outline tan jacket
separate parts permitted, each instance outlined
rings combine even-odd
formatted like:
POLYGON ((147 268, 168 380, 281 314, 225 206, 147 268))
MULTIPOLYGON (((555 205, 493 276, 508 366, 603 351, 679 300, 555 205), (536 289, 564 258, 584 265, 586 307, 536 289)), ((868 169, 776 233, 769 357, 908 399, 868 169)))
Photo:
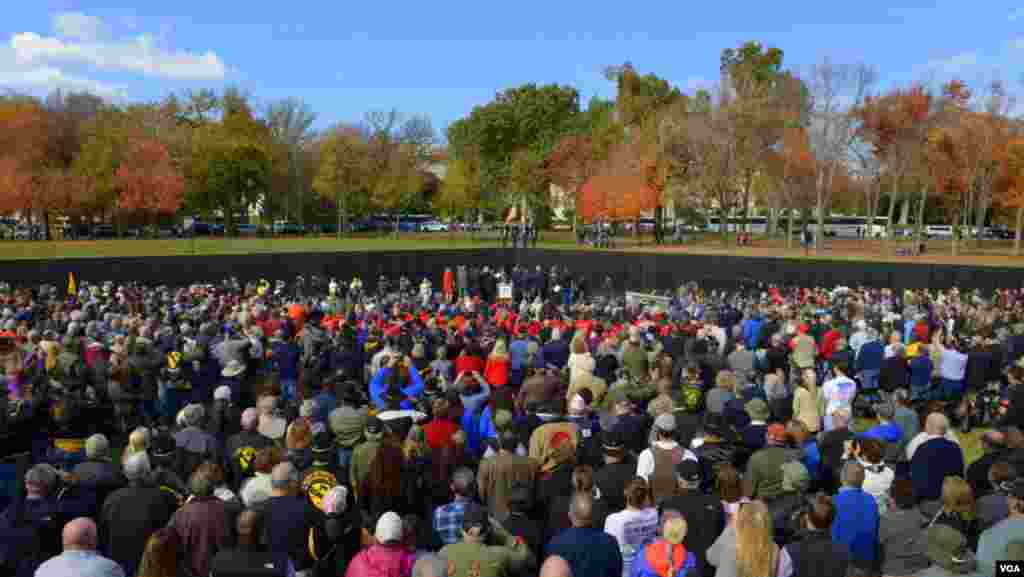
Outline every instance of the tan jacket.
POLYGON ((502 519, 508 512, 508 500, 509 494, 514 485, 521 483, 533 489, 539 468, 536 462, 529 458, 510 453, 502 453, 482 461, 478 470, 477 483, 481 500, 486 503, 492 515, 502 519))
POLYGON ((810 433, 815 433, 819 430, 820 417, 817 399, 814 396, 809 390, 801 386, 795 389, 793 403, 793 417, 804 424, 810 433))

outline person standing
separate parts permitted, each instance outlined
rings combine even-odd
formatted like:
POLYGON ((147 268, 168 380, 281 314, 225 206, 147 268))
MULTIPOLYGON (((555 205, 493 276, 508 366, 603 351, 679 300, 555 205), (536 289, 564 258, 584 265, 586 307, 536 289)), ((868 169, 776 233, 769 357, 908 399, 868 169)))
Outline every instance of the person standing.
POLYGON ((73 575, 77 577, 125 577, 125 572, 116 562, 99 554, 98 549, 98 533, 96 525, 91 519, 82 517, 73 520, 65 525, 62 536, 63 552, 41 564, 35 573, 35 577, 64 577, 73 575))
POLYGON ((592 577, 621 577, 623 573, 623 561, 619 546, 614 537, 592 526, 593 496, 585 493, 574 494, 570 507, 569 516, 572 527, 564 531, 550 541, 546 552, 548 556, 558 556, 564 559, 571 567, 573 575, 592 577))
POLYGON ((853 565, 870 570, 876 561, 880 520, 876 499, 862 489, 865 478, 864 467, 855 461, 849 461, 843 466, 841 478, 842 485, 834 501, 836 513, 831 529, 833 542, 849 547, 853 565))

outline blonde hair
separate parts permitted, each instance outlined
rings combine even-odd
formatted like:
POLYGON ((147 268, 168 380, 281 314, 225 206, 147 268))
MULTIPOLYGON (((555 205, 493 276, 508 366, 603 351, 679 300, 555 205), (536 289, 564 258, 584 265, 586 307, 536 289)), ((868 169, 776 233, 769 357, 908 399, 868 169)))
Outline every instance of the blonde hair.
POLYGON ((145 453, 147 449, 147 430, 140 428, 133 430, 129 436, 127 445, 123 451, 121 458, 122 463, 126 463, 128 458, 135 454, 145 453))
POLYGON ((777 547, 772 538, 773 533, 772 518, 765 504, 759 500, 740 504, 736 517, 735 527, 736 535, 736 557, 737 577, 770 577, 777 555, 777 547))
POLYGON ((942 499, 943 509, 948 512, 954 513, 962 517, 975 513, 975 499, 971 487, 962 477, 956 476, 949 476, 944 479, 942 490, 942 499))

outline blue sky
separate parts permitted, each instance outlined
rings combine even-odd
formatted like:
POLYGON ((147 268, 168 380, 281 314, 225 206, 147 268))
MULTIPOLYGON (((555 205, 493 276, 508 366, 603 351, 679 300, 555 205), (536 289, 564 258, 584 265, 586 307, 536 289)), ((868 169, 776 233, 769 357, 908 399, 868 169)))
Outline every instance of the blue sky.
POLYGON ((784 49, 786 65, 802 72, 825 56, 836 62, 864 62, 877 67, 881 86, 904 85, 923 78, 944 79, 957 75, 972 83, 998 75, 1020 93, 1024 71, 1024 10, 1018 2, 999 0, 980 2, 863 0, 854 4, 801 1, 771 3, 661 2, 564 2, 526 0, 492 5, 481 2, 377 2, 176 0, 172 2, 38 0, 34 2, 6 2, 0 20, 0 87, 41 94, 56 86, 88 88, 112 98, 131 101, 158 99, 175 90, 237 85, 264 102, 285 97, 303 97, 318 114, 317 126, 359 120, 366 111, 396 108, 405 113, 428 113, 439 129, 491 99, 496 91, 527 82, 555 82, 577 86, 584 101, 593 95, 612 96, 615 88, 601 76, 604 66, 630 61, 642 72, 654 72, 688 91, 715 82, 720 51, 752 39, 784 49))

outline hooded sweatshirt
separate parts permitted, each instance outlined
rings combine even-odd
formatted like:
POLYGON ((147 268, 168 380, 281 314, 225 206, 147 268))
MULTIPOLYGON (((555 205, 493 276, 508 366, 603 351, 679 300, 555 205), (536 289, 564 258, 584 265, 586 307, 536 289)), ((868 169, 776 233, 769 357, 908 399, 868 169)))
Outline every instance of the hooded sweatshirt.
POLYGON ((415 560, 414 554, 400 547, 384 545, 373 545, 357 554, 349 565, 344 577, 408 577, 411 573, 415 560))

